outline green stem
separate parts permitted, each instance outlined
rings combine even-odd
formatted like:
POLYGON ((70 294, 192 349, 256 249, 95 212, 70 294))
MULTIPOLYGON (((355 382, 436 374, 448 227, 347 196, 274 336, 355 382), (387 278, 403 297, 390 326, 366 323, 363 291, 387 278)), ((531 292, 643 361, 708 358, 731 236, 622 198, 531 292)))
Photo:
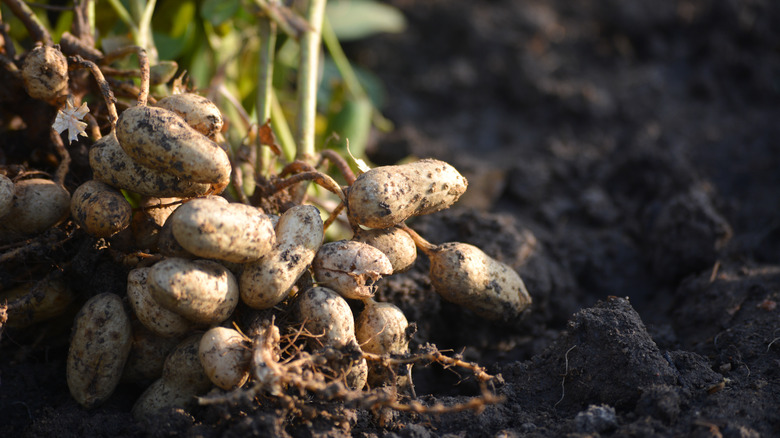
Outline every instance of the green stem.
POLYGON ((295 156, 296 150, 295 141, 281 105, 275 92, 272 92, 271 125, 278 138, 282 150, 287 161, 293 161, 295 156))
POLYGON ((296 159, 308 162, 314 161, 315 155, 314 141, 315 137, 316 99, 318 84, 318 69, 321 38, 320 30, 322 26, 326 0, 309 0, 305 14, 305 18, 308 22, 310 27, 303 35, 300 41, 300 59, 298 75, 298 106, 296 154, 296 159))
MULTIPOLYGON (((272 84, 273 69, 276 39, 277 34, 276 23, 267 18, 261 17, 259 21, 260 46, 258 73, 257 80, 258 87, 256 99, 257 124, 258 128, 264 125, 272 116, 273 89, 272 84)), ((259 143, 259 137, 258 135, 257 155, 257 160, 255 170, 259 174, 266 164, 270 162, 270 148, 264 148, 259 143)))

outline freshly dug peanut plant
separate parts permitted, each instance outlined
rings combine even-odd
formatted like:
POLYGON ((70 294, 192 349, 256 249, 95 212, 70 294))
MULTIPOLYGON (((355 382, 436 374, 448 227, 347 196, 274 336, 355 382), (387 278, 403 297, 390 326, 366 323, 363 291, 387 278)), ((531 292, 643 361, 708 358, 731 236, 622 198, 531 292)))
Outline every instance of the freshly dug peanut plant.
POLYGON ((71 214, 75 221, 89 234, 95 237, 109 237, 129 227, 132 217, 132 207, 120 192, 107 184, 96 180, 89 180, 75 190, 71 199, 71 214))
POLYGON ((164 307, 184 317, 193 322, 206 325, 217 324, 229 318, 238 303, 239 297, 238 286, 234 276, 227 268, 216 262, 208 260, 188 260, 176 258, 168 258, 153 265, 148 275, 148 283, 154 299, 164 307))
POLYGON ((323 244, 313 261, 312 266, 316 278, 319 283, 336 291, 347 299, 361 299, 374 296, 376 287, 375 283, 382 277, 393 273, 391 262, 384 253, 370 245, 361 242, 345 240, 323 244))
POLYGON ((229 328, 221 327, 214 327, 206 332, 201 339, 199 346, 199 355, 201 364, 208 378, 217 386, 227 390, 242 386, 249 379, 249 366, 250 352, 248 340, 237 331, 229 328))
POLYGON ((137 162, 154 169, 197 182, 212 184, 221 190, 229 183, 231 167, 227 154, 220 146, 193 129, 176 113, 162 108, 143 106, 134 106, 122 112, 117 122, 116 135, 121 147, 137 162))
POLYGON ((238 203, 225 204, 213 198, 194 199, 180 206, 171 220, 171 230, 175 239, 185 250, 199 257, 217 259, 237 263, 243 263, 255 261, 270 251, 275 242, 274 228, 270 219, 260 208, 238 203))
POLYGON ((361 174, 348 189, 348 210, 350 219, 362 225, 372 228, 388 228, 398 224, 410 217, 429 214, 448 208, 459 199, 466 190, 468 182, 453 166, 441 161, 432 159, 425 159, 416 162, 399 165, 378 167, 361 174))
POLYGON ((245 265, 240 278, 239 286, 242 302, 255 309, 266 309, 274 306, 286 298, 296 282, 307 269, 321 245, 324 237, 323 222, 318 209, 313 206, 303 205, 290 208, 279 219, 276 229, 276 243, 273 250, 256 262, 245 265))
POLYGON ((197 131, 213 140, 218 132, 222 131, 223 121, 221 113, 215 104, 205 97, 192 93, 183 93, 164 97, 156 102, 155 106, 169 110, 177 114, 183 118, 187 124, 197 131))
POLYGON ((529 307, 532 301, 520 276, 510 267, 490 257, 477 247, 464 243, 450 242, 435 247, 427 253, 431 261, 430 270, 431 281, 437 293, 447 300, 464 307, 487 319, 508 321, 517 318, 523 310, 529 307))
POLYGON ((198 401, 195 397, 208 391, 212 384, 200 363, 198 352, 201 337, 198 333, 187 338, 179 344, 170 354, 165 361, 161 378, 152 383, 142 394, 132 408, 132 414, 135 419, 141 421, 147 419, 160 410, 174 407, 187 408, 192 406, 198 401))
POLYGON ((366 243, 382 251, 388 258, 391 263, 394 274, 405 272, 413 266, 417 256, 417 249, 414 240, 403 230, 397 227, 382 229, 359 229, 352 240, 366 243))
POLYGON ((33 98, 45 101, 56 105, 68 94, 68 67, 67 60, 60 50, 50 46, 38 46, 30 51, 24 61, 22 68, 22 76, 27 93, 33 98))
POLYGON ((179 314, 165 308, 154 299, 148 281, 148 276, 151 268, 144 267, 131 270, 128 275, 127 282, 127 293, 130 304, 140 322, 150 331, 163 338, 178 338, 188 333, 194 328, 195 324, 179 314))
POLYGON ((143 165, 131 158, 120 145, 115 133, 113 131, 94 143, 89 152, 90 167, 92 167, 94 179, 102 181, 115 187, 128 190, 145 196, 160 197, 192 197, 205 195, 212 188, 210 183, 200 183, 143 165))
POLYGON ((78 403, 87 408, 91 408, 104 402, 113 392, 120 380, 124 366, 130 351, 132 341, 130 320, 125 311, 120 296, 109 293, 104 293, 95 296, 86 302, 76 317, 67 360, 67 383, 71 394, 78 403))
POLYGON ((35 178, 19 181, 14 184, 14 193, 12 205, 8 213, 0 223, 0 238, 3 234, 18 235, 27 235, 40 233, 56 225, 67 217, 70 209, 70 195, 67 190, 60 185, 50 180, 35 178))

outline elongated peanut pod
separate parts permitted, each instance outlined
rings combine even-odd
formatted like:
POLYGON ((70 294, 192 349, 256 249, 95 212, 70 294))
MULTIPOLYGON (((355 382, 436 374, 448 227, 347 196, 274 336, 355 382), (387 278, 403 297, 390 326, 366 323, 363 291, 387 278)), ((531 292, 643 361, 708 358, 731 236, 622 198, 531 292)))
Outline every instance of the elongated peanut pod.
POLYGON ((189 126, 180 116, 166 109, 146 106, 134 106, 122 112, 117 123, 116 135, 122 148, 136 161, 154 169, 197 182, 213 184, 224 187, 229 182, 231 167, 227 154, 221 147, 189 126))
POLYGON ((312 263, 315 276, 318 282, 336 291, 346 298, 355 299, 362 299, 373 296, 376 288, 375 283, 383 276, 392 274, 392 266, 386 255, 379 250, 365 243, 353 241, 339 241, 323 244, 312 263))
POLYGON ((509 321, 519 316, 522 311, 529 307, 532 301, 520 276, 510 267, 490 257, 475 246, 463 243, 449 242, 438 246, 428 252, 431 263, 430 270, 431 281, 436 291, 444 298, 449 301, 467 308, 487 319, 509 321))
POLYGON ((120 145, 114 131, 94 143, 89 153, 89 159, 94 179, 102 181, 115 187, 128 190, 145 196, 158 197, 193 197, 205 195, 211 188, 211 184, 194 182, 188 178, 176 176, 144 165, 132 159, 120 145))
POLYGON ((192 330, 196 325, 179 314, 165 308, 153 298, 148 281, 148 276, 151 268, 143 267, 131 270, 128 275, 127 284, 127 293, 130 304, 140 322, 149 330, 161 337, 168 338, 175 338, 183 336, 192 330))
POLYGON ((237 331, 233 329, 222 327, 214 327, 206 332, 201 339, 199 346, 199 356, 201 364, 206 374, 213 384, 227 390, 242 386, 249 378, 249 361, 251 353, 248 340, 237 331))
POLYGON ((323 241, 324 233, 322 220, 318 209, 313 206, 305 205, 291 208, 280 217, 276 229, 276 244, 272 251, 256 262, 247 264, 241 274, 239 286, 242 301, 249 306, 258 309, 266 309, 272 307, 285 299, 293 286, 305 271, 314 258, 323 241))
POLYGON ((161 261, 152 266, 148 279, 153 298, 164 307, 196 323, 203 324, 216 324, 225 320, 229 317, 237 305, 239 297, 238 287, 234 276, 228 269, 216 262, 208 260, 197 260, 193 261, 176 258, 170 258, 161 261))
POLYGON ((348 212, 350 219, 362 225, 372 228, 387 228, 400 223, 410 217, 428 214, 448 208, 466 191, 467 181, 454 167, 442 161, 430 159, 401 165, 377 167, 361 174, 349 188, 347 195, 348 212))
POLYGON ((90 408, 102 403, 111 395, 118 384, 131 347, 131 324, 119 296, 109 293, 105 293, 94 296, 86 302, 76 317, 70 346, 68 354, 66 371, 67 383, 71 394, 77 402, 86 408, 90 408))
POLYGON ((19 181, 14 184, 14 191, 13 200, 9 211, 0 222, 0 237, 5 233, 15 237, 42 232, 56 225, 67 217, 69 213, 71 196, 65 188, 50 180, 34 178, 19 181))
POLYGON ((275 242, 275 234, 271 220, 262 210, 246 204, 234 203, 227 204, 212 197, 192 200, 179 207, 171 217, 171 230, 176 241, 187 251, 200 257, 217 259, 237 263, 243 263, 255 261, 270 251, 275 242))

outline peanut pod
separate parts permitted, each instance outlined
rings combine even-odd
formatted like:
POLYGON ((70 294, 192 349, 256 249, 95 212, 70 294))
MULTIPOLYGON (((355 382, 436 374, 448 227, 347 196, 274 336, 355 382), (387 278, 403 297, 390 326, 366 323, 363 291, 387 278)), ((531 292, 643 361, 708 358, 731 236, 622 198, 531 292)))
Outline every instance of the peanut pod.
POLYGON ((376 288, 375 283, 383 276, 392 274, 392 266, 386 255, 379 250, 365 243, 353 241, 339 241, 323 244, 311 264, 316 278, 319 283, 336 291, 346 298, 355 299, 361 299, 373 296, 376 288))
POLYGON ((276 243, 274 249, 257 261, 246 265, 241 275, 239 287, 242 301, 249 306, 258 309, 270 308, 282 301, 287 297, 291 289, 307 268, 314 258, 323 241, 323 222, 317 207, 306 205, 289 208, 279 219, 276 229, 276 243))
POLYGON ((399 165, 378 167, 361 174, 348 189, 348 212, 350 219, 362 225, 372 228, 388 228, 398 224, 410 217, 428 214, 448 208, 466 191, 467 181, 454 167, 442 161, 431 159, 425 159, 416 162, 399 165))
POLYGON ((215 104, 207 98, 193 93, 183 93, 164 97, 156 102, 155 106, 169 110, 177 114, 184 119, 187 124, 197 131, 213 140, 217 133, 221 131, 223 124, 223 119, 221 113, 215 104))
POLYGON ((118 190, 100 181, 90 180, 79 186, 73 193, 70 208, 72 217, 89 235, 100 238, 109 237, 129 227, 132 217, 132 206, 118 190))
POLYGON ((469 309, 487 319, 509 321, 519 316, 522 311, 529 307, 532 301, 520 276, 510 267, 490 257, 475 246, 463 243, 451 242, 434 247, 429 253, 431 281, 435 289, 444 299, 469 309))

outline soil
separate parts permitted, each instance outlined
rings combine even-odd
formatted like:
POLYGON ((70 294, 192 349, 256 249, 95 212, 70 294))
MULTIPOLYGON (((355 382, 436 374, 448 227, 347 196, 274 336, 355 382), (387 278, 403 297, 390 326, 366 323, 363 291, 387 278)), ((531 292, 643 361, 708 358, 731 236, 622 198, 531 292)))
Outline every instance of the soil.
MULTIPOLYGON (((436 157, 454 164, 469 180, 469 191, 454 209, 417 219, 409 224, 433 243, 460 241, 474 244, 520 272, 535 302, 519 321, 490 323, 439 298, 431 289, 424 256, 410 272, 383 280, 377 299, 395 302, 417 326, 413 346, 431 342, 500 376, 491 388, 505 400, 478 413, 470 411, 433 415, 385 412, 383 416, 333 403, 320 403, 330 415, 299 422, 265 406, 215 406, 167 412, 145 424, 134 423, 128 411, 142 389, 123 384, 106 404, 89 412, 79 407, 69 395, 63 374, 71 315, 27 331, 4 331, 0 359, 0 436, 357 436, 370 437, 503 436, 622 436, 767 437, 780 435, 780 214, 780 148, 780 3, 756 1, 702 0, 648 2, 543 0, 474 2, 460 0, 394 1, 410 21, 406 33, 379 36, 345 46, 351 59, 379 75, 388 88, 385 115, 396 124, 392 133, 376 133, 369 155, 376 164, 389 164, 407 156, 436 157)), ((104 244, 75 238, 59 248, 73 260, 62 274, 85 295, 121 289, 123 271, 104 244)), ((453 405, 479 395, 479 388, 467 371, 416 365, 413 376, 418 399, 425 404, 453 405)), ((0 279, 13 275, 5 267, 0 279)))

